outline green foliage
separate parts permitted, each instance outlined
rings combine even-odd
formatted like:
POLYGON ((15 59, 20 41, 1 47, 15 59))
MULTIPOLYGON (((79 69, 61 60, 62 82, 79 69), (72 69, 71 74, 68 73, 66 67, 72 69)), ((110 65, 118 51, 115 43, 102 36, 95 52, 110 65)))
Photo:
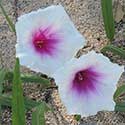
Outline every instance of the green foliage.
POLYGON ((112 0, 101 0, 102 12, 104 23, 104 25, 107 36, 111 42, 113 40, 115 31, 114 20, 113 15, 112 0))
POLYGON ((32 121, 33 125, 45 125, 45 118, 44 113, 49 110, 50 110, 49 106, 44 102, 37 102, 33 100, 23 97, 23 92, 21 80, 24 82, 39 83, 37 82, 44 84, 46 87, 51 85, 49 80, 38 76, 28 75, 20 75, 20 71, 19 58, 18 60, 17 58, 16 63, 14 70, 14 73, 10 72, 4 72, 4 74, 1 72, 5 70, 1 70, 0 75, 2 76, 0 80, 3 82, 7 80, 7 81, 12 82, 13 80, 12 91, 12 96, 5 94, 1 94, 0 97, 0 101, 2 106, 7 106, 12 107, 12 125, 24 125, 26 124, 25 115, 25 109, 28 110, 30 110, 34 108, 35 110, 32 115, 32 121))
POLYGON ((14 71, 13 85, 12 88, 12 125, 24 125, 26 124, 25 119, 25 108, 24 104, 23 91, 21 82, 20 73, 20 68, 19 59, 16 59, 16 63, 14 71))
POLYGON ((106 53, 108 51, 112 52, 114 54, 118 55, 122 58, 125 59, 125 50, 122 49, 114 46, 112 45, 108 45, 104 47, 101 51, 102 53, 106 53))
POLYGON ((115 110, 116 111, 125 111, 125 97, 124 99, 125 93, 125 85, 121 85, 123 86, 118 87, 115 93, 114 94, 114 98, 113 96, 115 103, 116 101, 115 110), (120 96, 122 100, 120 101, 118 101, 118 99, 120 96))
POLYGON ((74 115, 74 118, 78 121, 80 121, 81 117, 81 115, 74 115))
POLYGON ((117 102, 115 106, 115 111, 125 112, 125 102, 117 102))
POLYGON ((114 94, 114 100, 115 100, 120 96, 123 94, 125 94, 125 85, 121 85, 123 86, 118 87, 115 93, 114 94))
POLYGON ((13 23, 7 14, 4 8, 1 3, 1 0, 0 2, 0 7, 2 12, 6 19, 6 20, 8 23, 11 31, 16 32, 15 27, 13 23))
MULTIPOLYGON (((26 98, 24 98, 24 101, 25 107, 27 110, 31 110, 31 109, 36 107, 37 106, 41 104, 40 100, 39 102, 26 98)), ((12 107, 12 102, 11 104, 12 100, 12 97, 8 95, 7 95, 4 94, 0 96, 1 105, 4 106, 12 107)))
MULTIPOLYGON (((24 83, 36 83, 37 85, 37 83, 41 84, 45 87, 47 87, 51 85, 49 80, 36 75, 22 74, 21 75, 21 81, 24 83)), ((5 80, 9 80, 9 82, 12 82, 13 77, 13 73, 11 72, 7 72, 6 75, 5 80)))
POLYGON ((41 77, 39 76, 33 75, 21 74, 21 79, 23 82, 30 83, 39 83, 43 85, 45 87, 49 87, 51 85, 49 80, 41 77))
POLYGON ((0 96, 2 93, 3 88, 3 84, 5 77, 5 73, 6 73, 4 69, 1 69, 0 72, 0 96))
POLYGON ((44 113, 48 111, 49 110, 51 109, 44 103, 41 103, 40 105, 36 107, 34 112, 32 114, 32 125, 45 125, 45 118, 44 113))
MULTIPOLYGON (((5 71, 6 70, 2 69, 0 71, 0 95, 2 95, 3 88, 3 84, 5 76, 5 71)), ((2 103, 0 99, 0 125, 1 123, 1 103, 2 103)))

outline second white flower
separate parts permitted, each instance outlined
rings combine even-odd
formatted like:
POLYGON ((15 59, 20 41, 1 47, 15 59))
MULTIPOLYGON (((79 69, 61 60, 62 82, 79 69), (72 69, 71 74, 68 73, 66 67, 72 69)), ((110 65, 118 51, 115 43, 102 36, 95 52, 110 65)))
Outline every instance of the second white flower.
POLYGON ((55 79, 56 83, 59 87, 59 93, 62 101, 66 107, 69 114, 79 114, 83 116, 95 115, 98 111, 104 110, 108 110, 110 111, 114 110, 115 103, 113 100, 113 95, 116 89, 116 85, 120 77, 124 70, 124 66, 118 66, 117 64, 113 64, 109 59, 101 54, 98 54, 93 51, 92 51, 87 54, 82 56, 78 59, 73 59, 69 62, 63 67, 54 74, 53 76, 55 79))

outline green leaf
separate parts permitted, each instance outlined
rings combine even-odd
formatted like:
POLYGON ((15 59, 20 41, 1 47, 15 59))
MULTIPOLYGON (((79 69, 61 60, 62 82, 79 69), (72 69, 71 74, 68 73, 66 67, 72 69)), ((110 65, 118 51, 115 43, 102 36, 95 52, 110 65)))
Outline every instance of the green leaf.
POLYGON ((45 118, 44 113, 48 111, 49 110, 50 110, 48 106, 44 103, 41 104, 35 108, 35 110, 32 114, 32 125, 45 125, 45 118))
POLYGON ((125 100, 118 102, 117 98, 123 95, 124 93, 125 95, 125 85, 121 85, 123 86, 118 87, 114 95, 114 97, 113 97, 116 102, 115 109, 115 111, 120 111, 124 112, 125 110, 125 100))
POLYGON ((113 40, 115 31, 114 21, 113 14, 112 0, 101 0, 102 12, 104 23, 104 25, 107 36, 110 40, 111 42, 113 40))
POLYGON ((81 115, 74 115, 74 118, 78 121, 80 121, 81 117, 81 115))
POLYGON ((112 45, 108 45, 104 47, 101 51, 103 53, 107 53, 105 52, 109 51, 115 54, 120 56, 121 58, 125 59, 125 50, 122 49, 114 46, 112 45))
POLYGON ((35 83, 40 83, 46 87, 50 86, 51 85, 49 80, 41 77, 40 76, 32 75, 21 74, 21 79, 25 84, 25 82, 28 83, 26 82, 35 83))
POLYGON ((118 87, 115 93, 114 94, 114 98, 113 96, 114 100, 115 100, 124 93, 125 93, 125 85, 121 85, 123 86, 118 87))
POLYGON ((13 23, 7 14, 4 8, 1 3, 1 0, 0 2, 0 6, 1 10, 7 21, 9 25, 11 31, 16 32, 15 27, 13 23))
POLYGON ((23 90, 21 82, 20 73, 20 67, 19 60, 17 57, 16 62, 16 63, 14 71, 13 85, 12 88, 12 125, 26 125, 25 114, 24 98, 23 97, 23 90))
POLYGON ((39 101, 35 101, 30 99, 25 98, 24 101, 26 109, 30 110, 31 109, 41 104, 43 102, 39 101))
MULTIPOLYGON (((3 88, 3 84, 5 76, 5 71, 6 70, 2 69, 0 71, 0 95, 2 95, 3 88)), ((1 99, 0 101, 0 125, 1 123, 1 99)))
POLYGON ((124 101, 122 102, 116 102, 116 106, 123 107, 125 107, 125 102, 124 101))
POLYGON ((115 107, 115 111, 123 111, 121 112, 125 111, 125 102, 118 102, 120 103, 116 103, 115 107))
POLYGON ((3 88, 3 84, 5 77, 6 72, 4 71, 6 70, 2 69, 0 71, 0 96, 2 94, 3 88))
MULTIPOLYGON (((43 85, 44 87, 48 87, 52 84, 50 84, 50 80, 46 79, 36 75, 33 75, 21 74, 21 81, 24 83, 39 83, 43 85)), ((7 72, 6 75, 5 80, 9 80, 9 82, 11 82, 13 77, 13 73, 11 72, 7 72)))
MULTIPOLYGON (((35 107, 41 104, 40 100, 39 102, 29 99, 25 97, 24 100, 25 108, 28 110, 30 110, 35 107)), ((0 97, 1 105, 4 106, 12 107, 12 102, 11 104, 12 100, 12 97, 8 95, 3 94, 5 95, 1 95, 0 97)))
POLYGON ((125 112, 125 107, 117 106, 116 104, 115 109, 115 111, 124 112, 125 112))

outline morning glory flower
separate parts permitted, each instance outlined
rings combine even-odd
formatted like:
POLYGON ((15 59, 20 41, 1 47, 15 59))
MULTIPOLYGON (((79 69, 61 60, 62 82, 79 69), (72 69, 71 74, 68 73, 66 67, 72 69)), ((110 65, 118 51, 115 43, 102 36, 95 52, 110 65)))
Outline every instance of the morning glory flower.
POLYGON ((69 114, 79 114, 83 116, 95 115, 98 111, 104 110, 108 110, 110 111, 114 110, 115 103, 113 100, 113 95, 116 89, 116 85, 121 75, 124 71, 124 67, 118 65, 111 62, 108 58, 101 54, 97 54, 96 52, 92 51, 87 54, 82 56, 78 59, 73 59, 65 64, 62 68, 57 71, 53 76, 55 79, 56 84, 59 86, 59 91, 60 97, 62 101, 66 107, 69 114))
POLYGON ((84 38, 77 30, 62 6, 60 5, 53 5, 44 9, 40 9, 36 11, 31 12, 22 16, 18 18, 18 20, 16 24, 17 42, 16 47, 16 56, 19 57, 21 64, 37 72, 41 72, 51 76, 51 74, 69 60, 74 56, 79 49, 85 45, 85 40, 84 38))

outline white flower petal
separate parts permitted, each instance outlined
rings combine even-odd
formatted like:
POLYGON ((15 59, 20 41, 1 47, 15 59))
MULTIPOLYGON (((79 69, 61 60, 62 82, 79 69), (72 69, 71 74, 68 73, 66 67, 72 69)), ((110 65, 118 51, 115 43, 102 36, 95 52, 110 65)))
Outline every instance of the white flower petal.
POLYGON ((116 90, 116 85, 121 75, 124 71, 124 67, 113 63, 106 57, 101 54, 98 54, 93 51, 92 51, 87 54, 82 56, 78 59, 72 59, 71 61, 67 63, 52 76, 55 78, 56 83, 59 87, 59 93, 62 101, 66 107, 69 114, 79 114, 83 116, 95 115, 98 111, 104 110, 108 110, 110 111, 114 110, 115 103, 114 103, 113 99, 113 95, 116 90), (81 71, 85 73, 86 74, 82 74, 83 79, 82 84, 79 79, 81 78, 77 77, 77 86, 78 86, 82 87, 80 88, 71 88, 71 87, 74 83, 74 79, 76 78, 76 74, 81 71), (94 90, 92 87, 94 83, 94 90), (91 86, 89 85, 91 82, 91 86), (83 86, 79 85, 83 84, 83 86), (81 93, 81 89, 82 88, 82 91, 81 93))
POLYGON ((16 49, 16 56, 20 58, 21 64, 37 72, 41 72, 46 74, 50 76, 59 68, 66 62, 72 58, 80 48, 84 46, 86 43, 84 38, 77 30, 62 6, 60 5, 54 6, 54 5, 48 7, 44 9, 39 9, 38 11, 34 11, 30 13, 24 15, 18 18, 16 25, 17 42, 16 49), (41 53, 40 47, 45 49, 43 54, 43 49, 41 53), (43 47, 42 42, 44 42, 43 44, 47 44, 43 47), (38 43, 40 38, 40 44, 38 43), (46 54, 45 53, 48 53, 48 55, 46 54), (35 43, 32 42, 35 41, 35 43), (36 49, 37 47, 38 51, 36 49), (38 35, 33 35, 36 34, 38 35))

